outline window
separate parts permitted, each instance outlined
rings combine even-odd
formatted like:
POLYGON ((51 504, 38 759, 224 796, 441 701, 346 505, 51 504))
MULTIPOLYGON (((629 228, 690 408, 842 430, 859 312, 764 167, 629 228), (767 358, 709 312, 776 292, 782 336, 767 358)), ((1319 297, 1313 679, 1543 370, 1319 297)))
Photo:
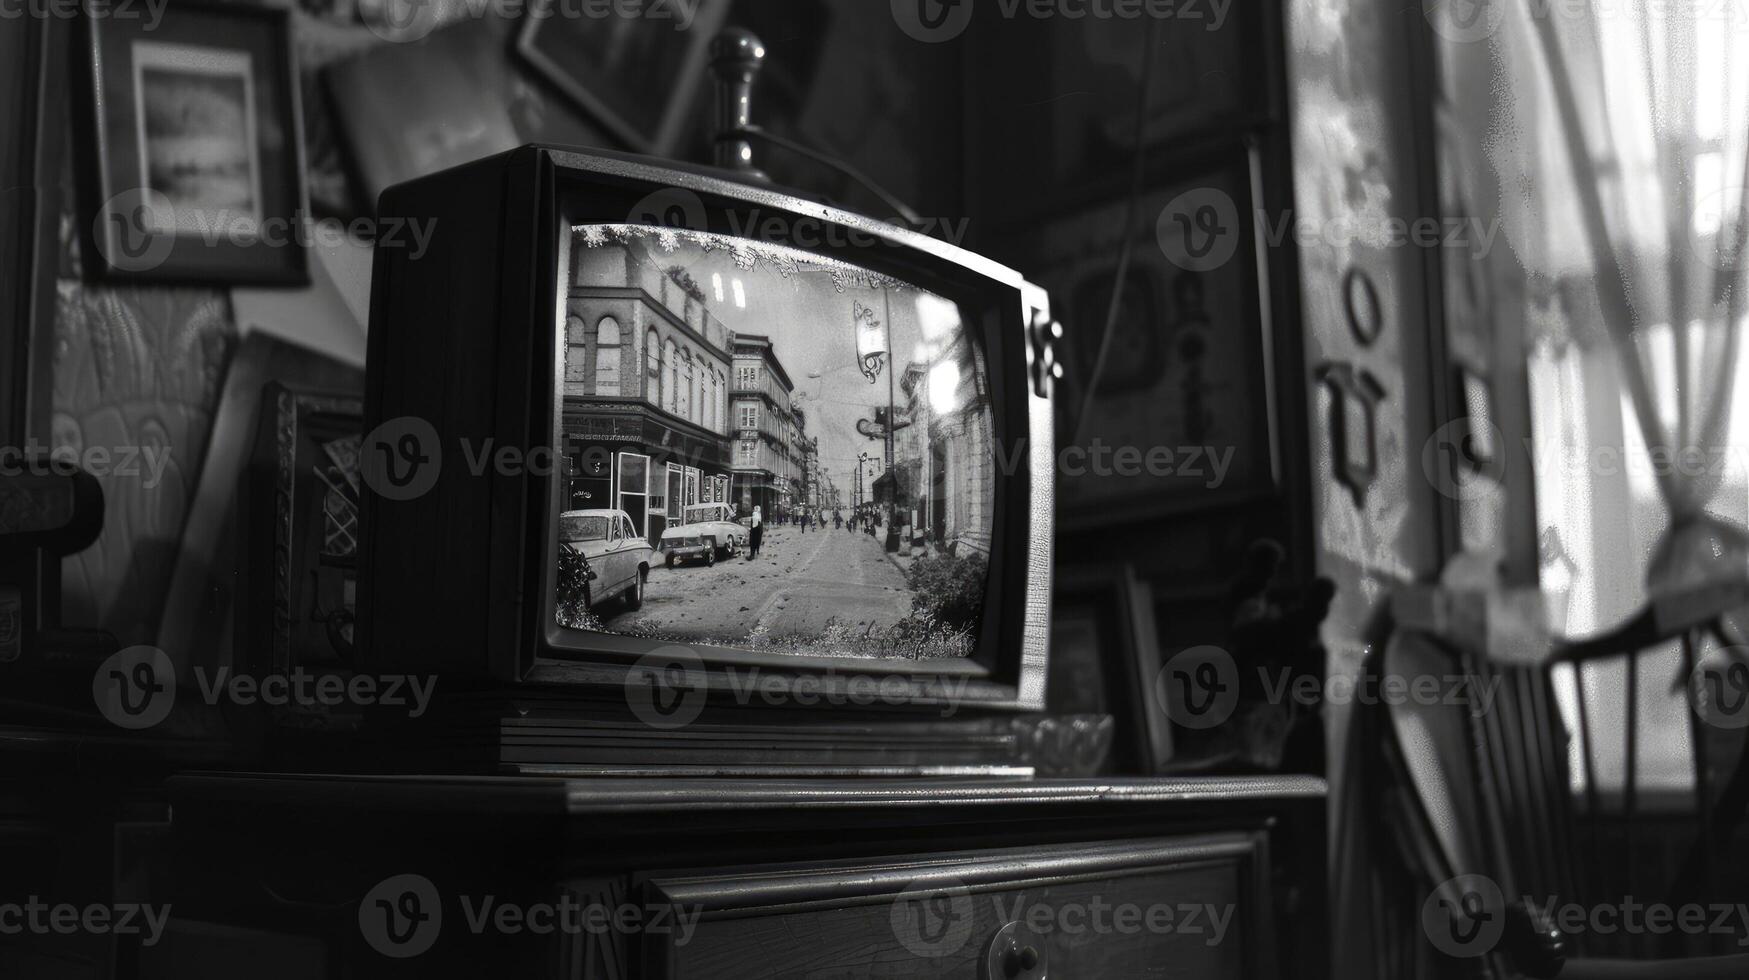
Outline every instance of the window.
POLYGON ((696 380, 695 397, 694 420, 702 425, 707 424, 708 406, 708 381, 709 369, 701 356, 696 380))
MULTIPOLYGON (((667 505, 667 481, 664 469, 650 464, 647 457, 638 457, 643 463, 642 472, 646 481, 647 497, 644 502, 643 519, 646 537, 654 541, 659 531, 656 518, 665 518, 667 505)), ((628 509, 628 513, 636 513, 628 509)))
POLYGON ((759 368, 755 366, 745 366, 737 368, 736 386, 743 389, 756 389, 759 383, 759 368))
POLYGON ((754 404, 743 404, 739 406, 738 421, 738 428, 745 431, 757 430, 758 426, 758 406, 754 404))
POLYGON ((620 357, 621 335, 620 326, 613 317, 604 317, 598 324, 597 352, 595 378, 595 395, 620 395, 620 357))
POLYGON ((679 357, 678 347, 671 338, 666 345, 666 359, 667 365, 665 383, 665 400, 662 407, 671 412, 678 412, 678 361, 679 357))
POLYGON ((561 515, 558 536, 560 540, 568 543, 577 544, 594 541, 604 541, 609 539, 608 519, 598 515, 561 515))
POLYGON ((652 328, 647 331, 645 342, 646 377, 645 390, 645 399, 654 405, 661 405, 661 357, 660 340, 656 331, 652 328))
POLYGON ((738 443, 739 459, 740 464, 751 467, 757 463, 757 442, 752 440, 744 440, 738 443))
POLYGON ((568 390, 577 385, 586 385, 589 379, 587 368, 588 347, 587 322, 580 316, 574 313, 567 317, 567 350, 565 368, 565 380, 568 390))
POLYGON ((690 420, 695 418, 694 395, 694 366, 690 348, 681 348, 681 372, 677 415, 690 420))

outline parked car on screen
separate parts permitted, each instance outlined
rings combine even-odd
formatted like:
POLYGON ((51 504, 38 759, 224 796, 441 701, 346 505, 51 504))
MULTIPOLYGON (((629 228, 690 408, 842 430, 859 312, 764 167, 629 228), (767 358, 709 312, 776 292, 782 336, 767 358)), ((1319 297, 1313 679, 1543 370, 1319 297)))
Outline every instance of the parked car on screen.
POLYGON ((673 567, 678 561, 701 560, 709 566, 719 558, 726 558, 738 553, 747 544, 749 529, 734 520, 731 505, 724 503, 693 504, 684 508, 682 523, 664 530, 659 547, 669 567, 673 567))
POLYGON ((645 585, 654 551, 637 531, 625 511, 611 509, 563 511, 559 519, 559 538, 561 546, 573 549, 581 554, 591 575, 587 579, 584 598, 586 607, 593 610, 612 598, 623 598, 627 609, 636 610, 642 606, 645 585))

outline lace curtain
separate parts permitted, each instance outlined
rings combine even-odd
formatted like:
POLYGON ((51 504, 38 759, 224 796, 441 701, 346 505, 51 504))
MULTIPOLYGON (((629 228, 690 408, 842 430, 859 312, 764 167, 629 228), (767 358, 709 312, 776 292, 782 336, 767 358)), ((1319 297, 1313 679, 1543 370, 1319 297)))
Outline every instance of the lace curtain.
MULTIPOLYGON (((1642 610, 1649 600, 1706 581, 1749 576, 1749 552, 1742 529, 1749 507, 1749 399, 1735 396, 1748 359, 1739 356, 1744 303, 1744 193, 1749 170, 1749 4, 1706 0, 1593 0, 1587 5, 1488 0, 1500 21, 1483 43, 1447 59, 1470 72, 1453 90, 1487 104, 1464 112, 1499 190, 1500 237, 1522 270, 1543 587, 1556 631, 1571 637, 1606 632, 1642 610)), ((1673 646, 1642 658, 1636 699, 1641 739, 1640 787, 1686 792, 1692 784, 1681 654, 1673 646)), ((1570 721, 1582 697, 1597 731, 1620 732, 1625 726, 1626 663, 1615 660, 1556 672, 1558 697, 1570 721)), ((1595 747, 1599 783, 1606 791, 1622 786, 1624 763, 1619 744, 1595 747)))
MULTIPOLYGON (((1569 304, 1558 335, 1540 338, 1545 344, 1608 347, 1626 414, 1621 448, 1644 452, 1645 459, 1623 461, 1649 480, 1666 513, 1666 526, 1648 558, 1646 587, 1653 595, 1724 577, 1749 575, 1749 543, 1740 524, 1711 507, 1728 475, 1743 468, 1731 424, 1744 314, 1744 186, 1749 183, 1749 8, 1703 1, 1633 4, 1602 0, 1587 7, 1520 5, 1503 25, 1501 49, 1518 60, 1517 81, 1525 87, 1496 144, 1531 177, 1535 201, 1526 216, 1542 226, 1528 251, 1529 271, 1569 304)), ((1582 463, 1593 472, 1599 463, 1592 453, 1582 463)))

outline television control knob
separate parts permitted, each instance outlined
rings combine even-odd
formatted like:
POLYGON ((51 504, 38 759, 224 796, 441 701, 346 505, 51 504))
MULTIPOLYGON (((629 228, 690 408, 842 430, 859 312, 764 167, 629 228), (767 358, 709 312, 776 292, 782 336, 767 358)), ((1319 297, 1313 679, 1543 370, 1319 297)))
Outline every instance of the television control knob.
POLYGON ((1055 355, 1055 344, 1063 335, 1061 323, 1041 313, 1036 313, 1029 329, 1028 362, 1031 372, 1035 393, 1040 397, 1049 397, 1053 381, 1062 377, 1062 369, 1055 355))
POLYGON ((1048 973, 1046 947, 1041 937, 1016 920, 1004 926, 993 936, 985 958, 985 980, 1046 980, 1048 973))

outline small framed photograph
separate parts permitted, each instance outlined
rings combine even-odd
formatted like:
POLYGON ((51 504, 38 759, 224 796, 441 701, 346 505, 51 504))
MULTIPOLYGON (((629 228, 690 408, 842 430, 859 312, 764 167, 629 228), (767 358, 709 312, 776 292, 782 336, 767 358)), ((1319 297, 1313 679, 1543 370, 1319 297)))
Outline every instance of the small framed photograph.
POLYGON ((658 155, 675 154, 700 85, 711 42, 724 22, 729 0, 702 0, 693 6, 645 0, 593 6, 546 0, 528 13, 517 42, 517 53, 547 80, 634 151, 658 155))
POLYGON ((251 608, 255 628, 243 637, 253 651, 272 651, 271 672, 286 673, 297 668, 331 668, 349 662, 355 604, 360 481, 357 455, 363 432, 363 402, 353 394, 305 390, 274 382, 263 389, 245 523, 251 608))
POLYGON ((208 282, 301 284, 307 281, 304 223, 308 218, 299 91, 287 11, 238 5, 186 4, 173 8, 153 30, 140 18, 97 16, 89 18, 96 199, 91 239, 96 267, 115 278, 208 282))
POLYGON ((1054 580, 1046 714, 1067 719, 1109 714, 1113 722, 1109 727, 1111 760, 1096 770, 1075 775, 1090 775, 1104 772, 1159 773, 1166 769, 1174 751, 1171 725, 1153 694, 1161 660, 1150 586, 1139 580, 1131 564, 1111 566, 1060 568, 1054 580))

